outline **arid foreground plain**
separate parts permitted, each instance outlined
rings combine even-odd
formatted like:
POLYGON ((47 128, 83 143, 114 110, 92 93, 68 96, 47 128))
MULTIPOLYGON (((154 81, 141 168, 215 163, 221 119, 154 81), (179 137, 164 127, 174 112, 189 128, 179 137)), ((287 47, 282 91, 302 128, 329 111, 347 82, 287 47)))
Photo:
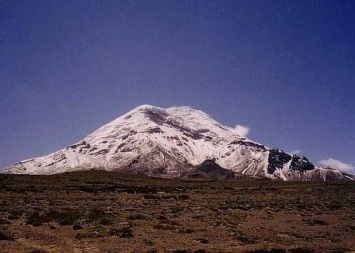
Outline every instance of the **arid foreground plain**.
POLYGON ((99 171, 86 171, 44 176, 14 175, 0 175, 0 252, 26 252, 30 253, 53 252, 240 252, 349 252, 355 251, 355 182, 288 182, 265 180, 197 181, 159 179, 99 171))

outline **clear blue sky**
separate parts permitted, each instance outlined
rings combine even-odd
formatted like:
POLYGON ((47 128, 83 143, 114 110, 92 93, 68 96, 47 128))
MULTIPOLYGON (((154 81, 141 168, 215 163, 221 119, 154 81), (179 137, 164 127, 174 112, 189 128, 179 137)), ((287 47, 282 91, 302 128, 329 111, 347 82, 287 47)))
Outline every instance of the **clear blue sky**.
POLYGON ((277 147, 287 151, 299 150, 316 164, 321 160, 332 158, 355 166, 355 1, 351 0, 305 0, 289 1, 271 0, 193 1, 189 0, 133 1, 58 1, 36 0, 30 1, 0 0, 0 168, 23 159, 45 155, 79 140, 99 127, 141 104, 150 104, 162 107, 178 105, 187 105, 204 111, 223 124, 233 126, 237 124, 249 126, 250 130, 249 138, 271 147, 277 147))

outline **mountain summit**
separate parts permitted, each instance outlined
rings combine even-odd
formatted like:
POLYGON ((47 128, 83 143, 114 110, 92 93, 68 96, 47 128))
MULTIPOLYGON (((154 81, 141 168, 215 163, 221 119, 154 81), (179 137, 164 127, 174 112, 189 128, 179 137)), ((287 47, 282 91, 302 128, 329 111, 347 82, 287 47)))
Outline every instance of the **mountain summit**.
POLYGON ((188 107, 173 107, 165 109, 149 105, 142 105, 96 130, 77 143, 46 156, 21 161, 5 169, 5 173, 24 174, 54 174, 77 170, 100 169, 112 171, 126 171, 136 173, 142 173, 152 176, 175 178, 182 176, 195 169, 206 161, 212 161, 222 168, 230 170, 238 174, 275 179, 290 180, 314 180, 353 179, 354 177, 335 170, 316 167, 304 156, 292 155, 278 149, 272 149, 238 135, 232 128, 221 125, 204 112, 188 107))

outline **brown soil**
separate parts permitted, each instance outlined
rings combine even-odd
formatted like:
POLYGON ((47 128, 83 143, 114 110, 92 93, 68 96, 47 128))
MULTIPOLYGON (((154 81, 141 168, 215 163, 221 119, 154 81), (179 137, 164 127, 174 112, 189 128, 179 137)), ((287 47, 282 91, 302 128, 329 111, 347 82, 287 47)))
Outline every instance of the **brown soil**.
POLYGON ((355 251, 355 182, 334 183, 292 182, 258 180, 211 181, 207 182, 159 179, 98 171, 87 171, 48 176, 0 175, 0 252, 27 252, 31 253, 50 252, 214 252, 346 252, 355 251))

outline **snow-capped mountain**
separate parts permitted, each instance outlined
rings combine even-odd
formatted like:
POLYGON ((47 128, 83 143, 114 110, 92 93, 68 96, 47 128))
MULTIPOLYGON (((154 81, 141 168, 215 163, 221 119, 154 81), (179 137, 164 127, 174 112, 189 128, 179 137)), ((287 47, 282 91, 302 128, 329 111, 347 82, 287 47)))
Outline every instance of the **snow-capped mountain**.
POLYGON ((26 174, 53 174, 76 170, 98 169, 127 171, 162 177, 179 177, 196 168, 206 160, 213 160, 221 167, 245 175, 287 180, 306 180, 355 179, 350 175, 344 174, 337 170, 315 167, 306 157, 288 154, 278 149, 272 149, 238 135, 232 128, 221 125, 204 112, 188 107, 173 107, 165 109, 143 104, 122 116, 103 126, 80 141, 63 149, 48 155, 19 162, 5 169, 5 173, 26 174))

